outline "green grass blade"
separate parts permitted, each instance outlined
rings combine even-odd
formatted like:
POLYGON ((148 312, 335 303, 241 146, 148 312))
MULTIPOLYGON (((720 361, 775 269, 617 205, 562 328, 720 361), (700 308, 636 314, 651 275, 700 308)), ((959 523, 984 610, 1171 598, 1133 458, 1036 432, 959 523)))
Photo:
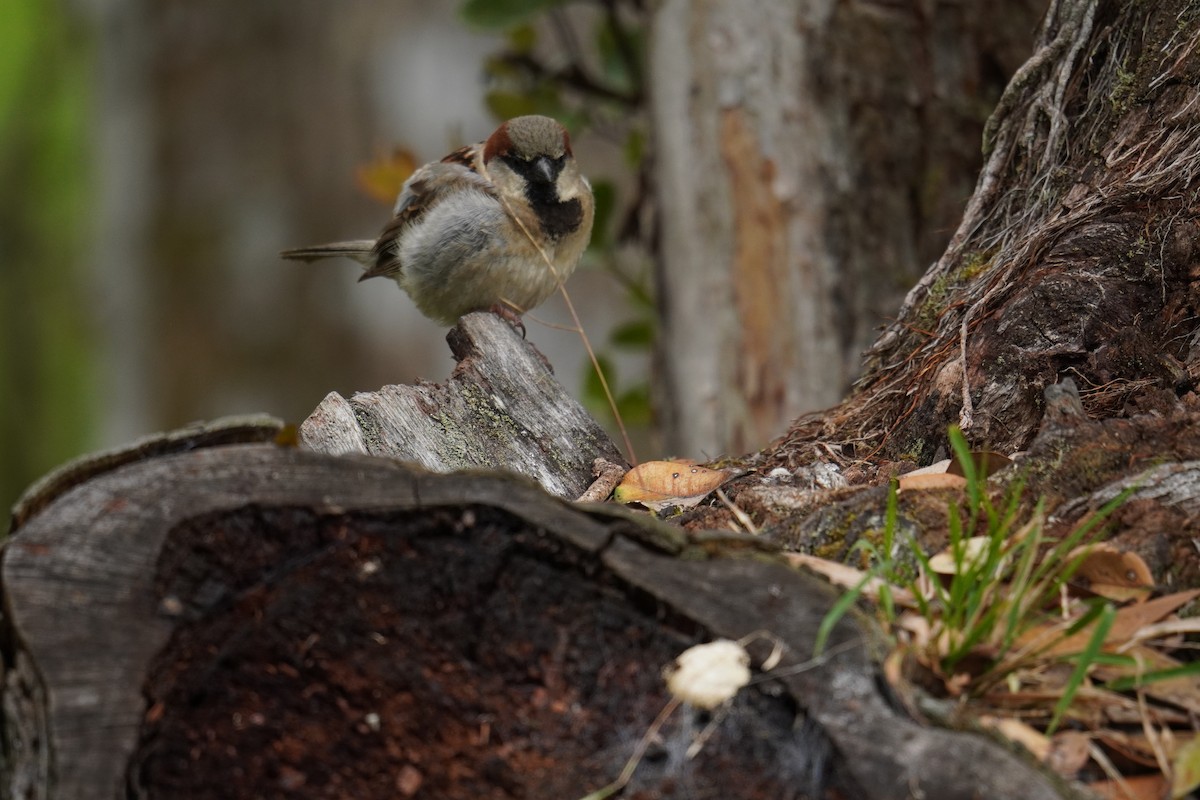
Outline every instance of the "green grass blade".
POLYGON ((898 524, 898 490, 899 484, 897 478, 892 478, 889 484, 889 489, 886 504, 883 544, 884 550, 890 560, 896 557, 893 551, 895 535, 898 524))
POLYGON ((1104 684, 1104 688, 1114 691, 1126 691, 1147 686, 1157 682, 1179 678, 1189 678, 1200 677, 1200 660, 1182 666, 1148 672, 1138 676, 1129 676, 1115 679, 1104 684))
POLYGON ((823 653, 829 637, 837 623, 849 610, 854 603, 858 600, 868 582, 877 576, 875 570, 866 574, 854 587, 841 595, 825 615, 822 620, 815 639, 813 649, 813 658, 818 657, 823 653))
POLYGON ((981 483, 977 468, 969 445, 965 437, 957 426, 949 426, 948 436, 951 446, 960 465, 967 483, 967 491, 969 502, 969 507, 973 516, 979 509, 980 505, 981 483))
POLYGON ((1084 681, 1089 670, 1095 662, 1115 619, 1116 609, 1110 604, 1106 603, 1102 607, 1094 630, 1085 648, 1078 656, 1075 667, 1054 710, 1053 716, 1046 730, 1046 735, 1051 737, 1084 681))

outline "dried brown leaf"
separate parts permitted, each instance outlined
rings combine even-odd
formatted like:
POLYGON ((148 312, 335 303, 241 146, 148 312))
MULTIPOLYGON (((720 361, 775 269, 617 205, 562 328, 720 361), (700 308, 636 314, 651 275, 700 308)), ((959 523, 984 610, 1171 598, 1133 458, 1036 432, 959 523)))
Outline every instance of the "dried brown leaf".
POLYGON ((670 461, 649 461, 641 464, 630 470, 614 491, 614 499, 621 503, 639 503, 655 510, 676 506, 695 506, 709 494, 736 475, 732 470, 714 470, 692 464, 670 461))
POLYGON ((1121 602, 1132 600, 1144 601, 1151 595, 1155 584, 1149 567, 1141 556, 1132 552, 1123 552, 1111 544, 1103 543, 1099 545, 1078 547, 1067 556, 1068 561, 1086 553, 1071 582, 1081 584, 1095 594, 1121 602))
POLYGON ((956 489, 965 487, 966 479, 961 476, 944 473, 925 473, 919 474, 909 473, 898 478, 898 491, 926 491, 951 488, 956 489))
MULTIPOLYGON (((1159 763, 1155 750, 1155 744, 1142 732, 1120 731, 1105 729, 1095 732, 1095 739, 1110 751, 1133 763, 1148 767, 1158 767, 1159 763)), ((1168 757, 1174 757, 1181 747, 1194 741, 1196 734, 1176 731, 1172 737, 1163 737, 1159 743, 1166 748, 1168 757)))
MULTIPOLYGON (((1119 609, 1107 636, 1104 650, 1111 652, 1118 649, 1135 637, 1144 626, 1157 622, 1200 595, 1200 590, 1190 590, 1167 595, 1153 600, 1119 609)), ((1065 627, 1063 622, 1035 626, 1021 635, 1016 643, 1019 650, 1033 645, 1041 656, 1060 656, 1081 652, 1086 646, 1092 634, 1091 626, 1070 636, 1055 641, 1054 637, 1065 627), (1050 643, 1043 648, 1043 643, 1050 643)))
MULTIPOLYGON (((1168 707, 1154 706, 1142 709, 1134 698, 1094 686, 1084 685, 1078 689, 1072 701, 1070 712, 1071 718, 1089 728, 1097 729, 1112 725, 1140 724, 1145 717, 1155 725, 1186 725, 1189 719, 1186 713, 1168 707)), ((1061 687, 1045 688, 1026 688, 1011 692, 996 689, 980 698, 980 702, 990 708, 1010 712, 1019 712, 1027 718, 1049 719, 1053 709, 1061 696, 1061 687)))
POLYGON ((914 469, 904 474, 901 478, 908 477, 931 474, 943 474, 947 472, 951 463, 951 459, 944 459, 933 463, 925 467, 914 469))
MULTIPOLYGON (((992 475, 1012 463, 1011 459, 1000 453, 992 451, 973 451, 971 454, 976 474, 986 477, 992 475)), ((965 476, 965 472, 962 465, 956 457, 949 465, 946 471, 950 474, 965 476)))
MULTIPOLYGON (((839 588, 850 589, 858 585, 864 578, 866 572, 841 563, 802 553, 785 553, 784 557, 790 564, 808 569, 824 577, 839 588)), ((891 585, 890 589, 895 604, 915 608, 915 600, 911 592, 903 588, 891 585)), ((880 587, 885 582, 878 578, 870 578, 863 587, 862 594, 871 599, 878 599, 880 587)))
MULTIPOLYGON (((976 536, 963 540, 962 567, 969 571, 973 563, 980 561, 983 555, 991 544, 991 538, 987 536, 976 536)), ((958 570, 952 549, 948 548, 930 557, 929 566, 933 572, 944 575, 955 575, 958 570)))
POLYGON ((1013 718, 988 715, 981 715, 978 719, 978 723, 984 728, 996 731, 1007 739, 1023 746, 1039 761, 1045 762, 1050 755, 1052 750, 1051 740, 1028 724, 1013 718))
POLYGON ((1089 784, 1087 788, 1103 800, 1161 800, 1166 794, 1168 787, 1167 779, 1159 774, 1133 776, 1119 781, 1102 781, 1089 784))
POLYGON ((1173 775, 1171 789, 1171 798, 1182 798, 1190 792, 1200 786, 1200 739, 1193 737, 1190 741, 1177 748, 1172 763, 1172 771, 1173 775))
POLYGON ((1091 738, 1089 734, 1078 731, 1063 731, 1054 735, 1051 739, 1049 752, 1043 759, 1044 763, 1057 773, 1065 777, 1073 777, 1083 768, 1089 757, 1089 751, 1091 744, 1091 738))
MULTIPOLYGON (((1134 657, 1139 663, 1139 667, 1116 664, 1097 664, 1092 673, 1097 680, 1106 681, 1134 677, 1151 672, 1173 669, 1183 666, 1182 662, 1156 649, 1143 645, 1122 650, 1122 654, 1134 657)), ((1184 675, 1148 683, 1140 689, 1147 697, 1186 709, 1195 714, 1200 714, 1200 676, 1184 675)))

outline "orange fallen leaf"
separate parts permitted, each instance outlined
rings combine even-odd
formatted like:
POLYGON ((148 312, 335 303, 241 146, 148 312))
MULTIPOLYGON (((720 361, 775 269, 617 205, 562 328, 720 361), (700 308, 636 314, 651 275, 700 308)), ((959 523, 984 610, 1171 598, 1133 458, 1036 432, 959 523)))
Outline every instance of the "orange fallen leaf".
POLYGON ((639 503, 655 510, 676 506, 690 507, 697 504, 708 495, 737 474, 731 470, 714 470, 692 464, 675 461, 649 461, 638 465, 629 471, 614 491, 614 499, 621 503, 639 503))
POLYGON ((898 478, 898 492, 906 491, 927 490, 964 487, 968 481, 962 476, 945 473, 908 473, 898 478))
POLYGON ((417 162, 412 152, 402 147, 395 147, 391 153, 359 167, 356 171, 356 180, 360 189, 372 198, 390 206, 394 203, 404 183, 417 167, 417 162))

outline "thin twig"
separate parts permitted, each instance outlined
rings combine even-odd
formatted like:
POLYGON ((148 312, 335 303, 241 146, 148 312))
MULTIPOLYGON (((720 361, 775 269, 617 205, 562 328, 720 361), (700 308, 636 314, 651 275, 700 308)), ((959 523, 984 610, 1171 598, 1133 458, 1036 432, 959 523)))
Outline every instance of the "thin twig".
POLYGON ((618 778, 611 783, 586 796, 581 800, 605 800, 618 792, 626 786, 632 778, 652 739, 670 716, 682 702, 679 698, 672 696, 639 741, 633 753, 618 778))
POLYGON ((600 382, 603 391, 620 432, 631 464, 637 464, 636 454, 610 388, 576 310, 565 287, 565 281, 545 252, 522 221, 512 210, 506 199, 501 195, 497 195, 508 216, 514 221, 538 253, 553 275, 592 365, 600 382))

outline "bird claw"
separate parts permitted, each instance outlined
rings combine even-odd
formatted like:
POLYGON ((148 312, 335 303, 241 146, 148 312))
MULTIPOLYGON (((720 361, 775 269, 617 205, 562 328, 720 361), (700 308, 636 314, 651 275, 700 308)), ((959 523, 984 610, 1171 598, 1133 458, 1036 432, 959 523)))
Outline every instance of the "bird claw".
POLYGON ((521 315, 511 306, 505 303, 501 302, 492 305, 489 310, 506 321, 519 331, 523 340, 526 338, 526 329, 521 315))

